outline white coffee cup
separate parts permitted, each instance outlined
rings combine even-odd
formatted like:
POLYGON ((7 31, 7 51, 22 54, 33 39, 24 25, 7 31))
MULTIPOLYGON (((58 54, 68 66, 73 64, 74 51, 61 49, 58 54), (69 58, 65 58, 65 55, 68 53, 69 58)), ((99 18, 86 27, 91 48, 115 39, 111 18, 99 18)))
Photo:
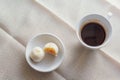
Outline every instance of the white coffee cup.
POLYGON ((109 12, 107 16, 105 17, 102 16, 97 14, 91 14, 86 16, 82 18, 77 26, 77 34, 78 38, 82 45, 90 49, 98 49, 106 45, 109 41, 111 37, 112 32, 112 28, 110 23, 109 20, 109 19, 112 15, 113 14, 109 12), (103 29, 104 28, 106 34, 104 42, 100 45, 98 46, 92 46, 85 43, 82 39, 81 34, 82 28, 83 28, 85 24, 90 23, 90 22, 94 22, 99 24, 102 25, 103 29))

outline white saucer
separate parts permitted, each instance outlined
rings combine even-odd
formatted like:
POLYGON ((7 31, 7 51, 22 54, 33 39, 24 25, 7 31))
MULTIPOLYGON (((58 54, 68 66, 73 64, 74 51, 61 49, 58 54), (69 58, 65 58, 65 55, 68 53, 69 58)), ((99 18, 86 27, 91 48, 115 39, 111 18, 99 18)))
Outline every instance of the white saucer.
POLYGON ((41 72, 49 72, 54 70, 59 67, 63 60, 64 54, 64 46, 61 40, 56 36, 52 34, 48 33, 44 34, 39 34, 33 37, 28 43, 26 49, 26 56, 25 54, 26 58, 26 59, 29 65, 34 69, 41 72), (30 58, 30 54, 33 48, 37 46, 41 47, 42 49, 46 43, 48 43, 49 42, 54 42, 56 45, 57 43, 57 45, 59 49, 58 55, 56 56, 51 55, 49 54, 45 54, 45 56, 43 60, 37 63, 33 62, 30 58))

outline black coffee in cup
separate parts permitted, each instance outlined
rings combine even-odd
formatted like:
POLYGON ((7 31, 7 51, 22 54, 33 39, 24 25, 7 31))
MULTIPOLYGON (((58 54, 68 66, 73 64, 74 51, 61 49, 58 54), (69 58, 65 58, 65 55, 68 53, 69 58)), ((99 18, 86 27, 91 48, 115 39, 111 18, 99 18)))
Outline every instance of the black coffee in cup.
POLYGON ((106 35, 105 31, 102 25, 98 23, 94 22, 90 22, 84 25, 83 26, 81 30, 81 37, 82 39, 87 45, 92 46, 98 46, 102 44, 104 42, 106 35))

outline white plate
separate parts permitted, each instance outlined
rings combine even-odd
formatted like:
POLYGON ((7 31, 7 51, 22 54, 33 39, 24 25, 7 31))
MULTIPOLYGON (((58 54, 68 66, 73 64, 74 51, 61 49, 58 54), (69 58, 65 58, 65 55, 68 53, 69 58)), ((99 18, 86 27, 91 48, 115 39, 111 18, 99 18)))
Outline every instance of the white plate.
POLYGON ((29 65, 34 69, 41 72, 49 72, 54 70, 59 67, 63 60, 64 54, 64 47, 62 41, 56 36, 52 34, 48 33, 44 34, 39 34, 33 37, 28 43, 26 49, 26 59, 29 65), (56 56, 51 55, 49 54, 45 54, 45 56, 43 60, 37 63, 33 62, 30 58, 30 54, 33 48, 37 46, 41 47, 42 49, 46 43, 48 43, 49 42, 54 42, 56 45, 57 43, 57 45, 59 49, 58 55, 56 56))

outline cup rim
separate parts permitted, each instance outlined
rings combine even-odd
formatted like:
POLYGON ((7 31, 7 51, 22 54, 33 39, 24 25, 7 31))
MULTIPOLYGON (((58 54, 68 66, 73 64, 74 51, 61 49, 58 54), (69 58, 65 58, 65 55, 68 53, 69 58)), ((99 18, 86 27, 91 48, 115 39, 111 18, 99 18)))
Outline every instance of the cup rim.
POLYGON ((82 17, 77 26, 78 28, 76 32, 77 32, 77 34, 78 38, 82 45, 90 49, 98 49, 106 45, 106 43, 107 45, 109 41, 110 41, 112 33, 112 28, 110 23, 109 20, 106 20, 108 19, 103 16, 98 14, 88 14, 90 15, 85 15, 87 16, 82 17), (107 40, 100 45, 96 46, 91 46, 87 44, 82 40, 81 35, 80 33, 79 35, 80 29, 79 31, 80 28, 81 20, 88 16, 92 16, 93 15, 99 16, 103 18, 108 22, 110 26, 109 25, 110 29, 109 36, 107 40))

